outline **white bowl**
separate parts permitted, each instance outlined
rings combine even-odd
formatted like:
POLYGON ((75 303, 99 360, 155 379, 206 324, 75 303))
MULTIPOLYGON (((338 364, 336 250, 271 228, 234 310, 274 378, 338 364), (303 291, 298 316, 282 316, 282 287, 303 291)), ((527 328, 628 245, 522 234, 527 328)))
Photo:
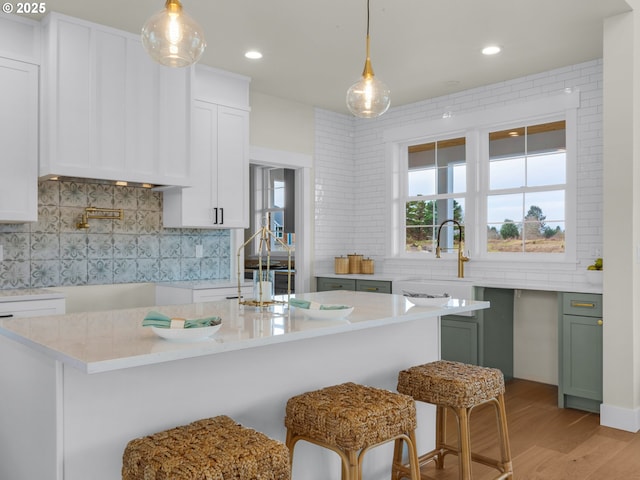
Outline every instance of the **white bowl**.
POLYGON ((207 338, 213 335, 221 328, 221 324, 218 325, 194 328, 184 328, 178 329, 151 327, 152 331, 157 335, 164 339, 176 341, 195 341, 207 338))
POLYGON ((346 317, 352 313, 355 307, 346 307, 348 308, 336 309, 300 309, 307 318, 314 319, 341 319, 346 317))
POLYGON ((413 296, 407 296, 406 294, 405 298, 410 302, 417 306, 423 306, 440 307, 444 306, 448 304, 451 297, 435 297, 413 296))

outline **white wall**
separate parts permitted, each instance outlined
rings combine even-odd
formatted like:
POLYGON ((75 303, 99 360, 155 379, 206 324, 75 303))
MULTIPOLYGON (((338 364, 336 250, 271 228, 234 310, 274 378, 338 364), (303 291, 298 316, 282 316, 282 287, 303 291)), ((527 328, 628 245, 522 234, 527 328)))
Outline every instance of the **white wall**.
POLYGON ((252 146, 262 147, 291 152, 301 153, 309 155, 313 154, 315 138, 314 133, 314 110, 311 106, 251 91, 250 96, 251 111, 250 122, 250 142, 252 146))
POLYGON ((527 290, 516 290, 514 297, 514 377, 554 385, 558 384, 558 296, 556 292, 535 291, 527 290))
POLYGON ((606 59, 604 73, 604 160, 605 168, 604 191, 605 198, 604 215, 605 243, 603 338, 604 359, 603 372, 604 402, 601 408, 601 424, 631 431, 640 430, 640 299, 637 294, 640 281, 640 166, 639 134, 640 114, 640 4, 637 0, 626 0, 635 9, 631 12, 607 19, 604 26, 604 54, 606 59))
POLYGON ((385 243, 389 234, 385 188, 389 181, 385 176, 386 155, 383 135, 385 131, 432 121, 441 121, 445 108, 457 115, 516 105, 561 95, 567 87, 580 92, 580 106, 577 112, 577 262, 552 269, 529 262, 525 269, 512 263, 481 262, 472 260, 464 266, 469 277, 523 285, 533 282, 539 284, 560 283, 568 290, 578 290, 586 284, 586 266, 593 262, 595 250, 602 249, 602 60, 579 64, 391 109, 378 119, 364 120, 321 110, 316 111, 316 225, 318 230, 315 243, 316 271, 332 271, 334 256, 355 251, 375 259, 377 272, 417 275, 455 276, 455 268, 448 263, 431 260, 419 261, 403 261, 385 258, 385 243), (322 235, 320 227, 331 234, 322 235))

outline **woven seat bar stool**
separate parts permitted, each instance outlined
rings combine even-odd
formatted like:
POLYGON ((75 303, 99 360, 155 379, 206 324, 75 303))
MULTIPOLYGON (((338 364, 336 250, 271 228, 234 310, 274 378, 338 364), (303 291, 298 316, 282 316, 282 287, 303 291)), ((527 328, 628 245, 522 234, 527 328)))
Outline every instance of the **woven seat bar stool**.
POLYGON ((227 416, 223 415, 198 421, 144 437, 131 440, 127 445, 123 455, 122 480, 290 480, 291 474, 288 449, 284 444, 256 431, 242 426, 227 416))
MULTIPOLYGON (((495 479, 513 479, 512 462, 507 427, 504 394, 505 390, 503 373, 498 369, 483 367, 448 361, 438 361, 413 367, 400 371, 398 379, 398 391, 411 396, 417 401, 425 402, 436 405, 436 441, 435 450, 419 456, 420 467, 433 460, 438 470, 444 468, 444 457, 448 454, 456 454, 458 459, 461 480, 470 480, 472 476, 472 462, 477 462, 497 469, 500 473, 495 479), (469 423, 471 410, 476 406, 489 402, 494 406, 497 420, 500 452, 500 460, 472 453, 469 423), (456 414, 458 425, 458 447, 446 443, 446 412, 448 408, 456 414)), ((407 469, 400 467, 392 478, 396 479, 407 469)))
POLYGON ((372 448, 395 440, 395 448, 401 450, 405 443, 409 453, 409 471, 411 480, 420 480, 415 437, 415 429, 417 424, 415 402, 411 397, 394 392, 352 383, 344 383, 295 396, 289 399, 286 406, 285 425, 287 429, 286 442, 290 452, 290 462, 293 462, 293 453, 296 442, 303 440, 334 451, 341 457, 342 480, 360 480, 362 476, 362 462, 365 453, 372 448))

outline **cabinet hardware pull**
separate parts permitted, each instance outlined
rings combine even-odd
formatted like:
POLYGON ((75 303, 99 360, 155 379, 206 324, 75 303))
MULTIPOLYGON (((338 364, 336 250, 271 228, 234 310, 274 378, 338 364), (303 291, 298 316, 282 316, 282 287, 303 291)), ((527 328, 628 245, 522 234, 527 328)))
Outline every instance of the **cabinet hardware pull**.
POLYGON ((369 287, 365 289, 367 291, 374 292, 378 291, 378 288, 376 287, 369 287))
POLYGON ((331 287, 334 288, 341 288, 344 286, 340 285, 332 284, 331 287))
POLYGON ((0 318, 12 318, 13 316, 13 314, 7 314, 3 315, 0 315, 0 318))
POLYGON ((216 207, 213 208, 214 212, 215 216, 214 215, 214 220, 213 224, 217 225, 218 223, 218 208, 216 207))
POLYGON ((220 208, 220 215, 221 217, 220 224, 224 224, 224 209, 222 208, 220 208))
POLYGON ((572 301, 571 304, 572 307, 594 308, 596 307, 595 303, 588 303, 584 302, 572 301))
POLYGON ((603 320, 601 319, 600 319, 597 321, 597 325, 600 326, 604 325, 603 324, 603 320))

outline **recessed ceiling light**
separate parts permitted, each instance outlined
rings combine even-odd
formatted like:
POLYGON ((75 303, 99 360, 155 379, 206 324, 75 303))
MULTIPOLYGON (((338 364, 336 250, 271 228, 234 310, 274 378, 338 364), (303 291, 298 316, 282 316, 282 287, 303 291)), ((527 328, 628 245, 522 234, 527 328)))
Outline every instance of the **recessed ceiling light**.
POLYGON ((249 59, 261 59, 263 56, 261 52, 254 50, 250 50, 245 53, 245 57, 249 59))
POLYGON ((494 55, 500 52, 501 51, 501 47, 493 45, 494 46, 488 46, 482 49, 482 53, 485 55, 494 55))

